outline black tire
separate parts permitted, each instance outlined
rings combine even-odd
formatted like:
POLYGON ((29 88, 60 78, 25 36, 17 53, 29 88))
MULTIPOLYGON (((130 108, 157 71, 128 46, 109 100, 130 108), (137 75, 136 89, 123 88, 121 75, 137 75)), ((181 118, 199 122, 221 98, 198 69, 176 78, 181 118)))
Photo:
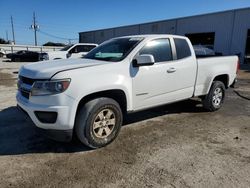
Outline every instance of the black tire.
POLYGON ((100 98, 94 99, 88 102, 82 106, 78 113, 76 118, 75 131, 78 138, 82 143, 91 148, 98 148, 103 147, 111 143, 118 135, 123 121, 123 117, 122 112, 119 105, 115 100, 108 98, 100 98), (100 116, 104 115, 105 117, 109 115, 105 115, 105 111, 114 113, 110 117, 105 120, 105 118, 101 120, 100 116), (106 131, 107 127, 110 130, 109 135, 104 136, 109 131, 106 131), (98 124, 96 129, 94 126, 94 123, 98 124), (108 125, 112 121, 114 125, 108 125), (101 125, 103 127, 97 127, 101 125))
POLYGON ((204 98, 202 102, 203 103, 203 107, 207 110, 212 112, 220 109, 224 101, 225 95, 225 85, 220 81, 214 81, 212 84, 212 85, 209 92, 204 98), (222 91, 218 93, 217 93, 218 91, 222 91))

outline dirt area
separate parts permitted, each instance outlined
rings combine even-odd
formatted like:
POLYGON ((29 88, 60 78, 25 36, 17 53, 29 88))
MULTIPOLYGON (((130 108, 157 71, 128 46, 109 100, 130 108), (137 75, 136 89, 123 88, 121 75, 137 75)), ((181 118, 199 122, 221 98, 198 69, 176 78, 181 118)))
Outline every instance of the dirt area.
POLYGON ((236 87, 234 91, 238 96, 242 97, 242 98, 250 101, 250 65, 244 66, 243 65, 240 71, 240 75, 239 73, 238 78, 239 82, 236 85, 236 87))
POLYGON ((250 68, 250 64, 246 65, 241 65, 241 68, 240 73, 238 77, 240 78, 238 79, 249 79, 250 68))
POLYGON ((15 84, 16 83, 15 81, 16 79, 12 77, 14 76, 10 75, 12 74, 0 72, 0 86, 4 86, 7 87, 15 84))
POLYGON ((0 62, 0 79, 4 78, 10 79, 10 82, 0 81, 0 187, 134 187, 237 187, 250 187, 250 100, 246 99, 250 96, 250 73, 247 69, 240 72, 239 81, 234 89, 229 89, 223 108, 213 113, 204 112, 198 100, 189 100, 130 115, 126 119, 120 134, 112 144, 104 148, 96 150, 90 150, 76 141, 69 143, 60 143, 45 138, 38 133, 32 122, 20 113, 15 106, 15 95, 16 87, 14 82, 17 75, 13 73, 17 71, 20 66, 18 63, 10 65, 0 62))

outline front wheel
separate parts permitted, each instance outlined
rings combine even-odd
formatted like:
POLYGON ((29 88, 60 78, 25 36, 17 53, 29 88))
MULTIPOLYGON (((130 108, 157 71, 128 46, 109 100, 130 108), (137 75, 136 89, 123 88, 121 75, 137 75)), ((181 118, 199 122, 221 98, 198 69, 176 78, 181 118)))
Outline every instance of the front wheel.
POLYGON ((203 102, 203 106, 206 110, 211 111, 215 111, 221 108, 222 105, 224 101, 225 95, 225 88, 224 84, 220 81, 214 81, 212 84, 212 85, 209 92, 205 97, 202 102, 203 102))
POLYGON ((115 100, 108 98, 100 98, 94 99, 88 102, 83 106, 82 106, 77 115, 75 127, 76 134, 79 140, 84 144, 91 148, 99 148, 109 144, 116 138, 120 130, 122 123, 123 115, 122 117, 122 112, 119 105, 115 100))

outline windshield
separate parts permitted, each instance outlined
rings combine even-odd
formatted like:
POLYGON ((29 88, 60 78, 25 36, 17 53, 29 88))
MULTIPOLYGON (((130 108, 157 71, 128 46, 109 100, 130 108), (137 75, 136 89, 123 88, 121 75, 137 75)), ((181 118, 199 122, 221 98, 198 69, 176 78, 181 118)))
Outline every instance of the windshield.
POLYGON ((106 61, 117 62, 123 60, 139 43, 144 39, 141 37, 134 37, 130 38, 120 38, 112 39, 102 44, 94 49, 85 56, 84 57, 84 58, 89 59, 93 59, 106 61))
POLYGON ((67 46, 63 47, 65 48, 60 49, 60 51, 66 51, 74 45, 69 45, 67 46))

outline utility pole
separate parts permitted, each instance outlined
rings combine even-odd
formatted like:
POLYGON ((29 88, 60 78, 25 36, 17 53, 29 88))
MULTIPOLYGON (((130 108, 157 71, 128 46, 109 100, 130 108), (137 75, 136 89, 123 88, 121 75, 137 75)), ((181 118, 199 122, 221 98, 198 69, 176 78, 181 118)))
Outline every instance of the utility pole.
POLYGON ((11 19, 12 33, 13 39, 13 43, 16 44, 15 41, 15 36, 14 29, 13 18, 11 14, 11 19))
POLYGON ((35 46, 37 46, 37 30, 39 29, 39 25, 37 25, 36 20, 35 11, 33 14, 33 24, 31 25, 31 29, 35 30, 34 31, 35 42, 35 46))
POLYGON ((6 41, 8 42, 9 41, 8 36, 8 30, 6 30, 6 41))

